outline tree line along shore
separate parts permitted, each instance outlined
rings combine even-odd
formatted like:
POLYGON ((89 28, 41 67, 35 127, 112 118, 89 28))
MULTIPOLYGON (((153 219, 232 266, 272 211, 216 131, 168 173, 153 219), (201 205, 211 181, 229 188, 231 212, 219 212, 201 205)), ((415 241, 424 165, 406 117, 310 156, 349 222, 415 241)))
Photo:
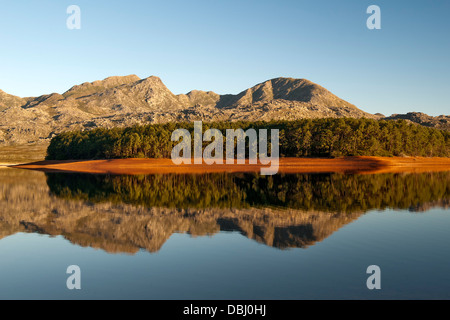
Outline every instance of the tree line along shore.
MULTIPOLYGON (((224 151, 226 141, 224 132, 228 129, 256 129, 279 130, 279 150, 281 157, 322 157, 367 156, 389 157, 395 156, 450 157, 450 132, 409 123, 404 120, 389 121, 383 120, 344 118, 324 118, 322 119, 304 119, 292 121, 248 122, 243 121, 233 122, 217 122, 203 123, 203 132, 212 128, 220 130, 224 136, 224 151)), ((170 158, 172 149, 179 141, 171 141, 172 133, 177 129, 186 129, 192 134, 194 130, 194 123, 178 123, 152 124, 122 128, 99 128, 83 131, 73 131, 61 133, 52 139, 47 150, 46 160, 76 160, 99 159, 143 158, 170 158)), ((210 143, 203 142, 203 148, 210 143)))

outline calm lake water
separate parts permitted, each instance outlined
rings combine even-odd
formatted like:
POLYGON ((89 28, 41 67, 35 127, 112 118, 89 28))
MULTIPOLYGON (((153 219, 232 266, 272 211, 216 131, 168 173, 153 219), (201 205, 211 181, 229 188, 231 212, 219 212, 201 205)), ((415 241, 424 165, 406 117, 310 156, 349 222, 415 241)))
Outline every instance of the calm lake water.
POLYGON ((0 299, 367 299, 450 299, 450 173, 354 175, 335 174, 262 176, 253 174, 118 176, 50 173, 0 168, 0 299), (81 270, 81 290, 68 290, 66 268, 77 264, 81 270), (381 290, 368 290, 366 268, 377 264, 381 270, 381 290))

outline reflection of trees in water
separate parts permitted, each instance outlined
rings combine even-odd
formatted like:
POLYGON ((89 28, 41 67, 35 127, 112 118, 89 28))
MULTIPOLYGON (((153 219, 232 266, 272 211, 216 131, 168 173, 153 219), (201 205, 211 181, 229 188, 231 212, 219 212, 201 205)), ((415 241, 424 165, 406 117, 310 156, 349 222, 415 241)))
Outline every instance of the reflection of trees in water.
POLYGON ((182 208, 234 208, 271 207, 338 212, 355 212, 387 208, 420 210, 431 203, 450 201, 450 172, 439 172, 437 173, 357 175, 331 174, 298 174, 267 176, 247 173, 242 174, 215 173, 199 175, 177 174, 127 176, 51 173, 47 173, 47 182, 52 193, 66 199, 80 199, 95 202, 104 202, 123 203, 153 207, 182 208))

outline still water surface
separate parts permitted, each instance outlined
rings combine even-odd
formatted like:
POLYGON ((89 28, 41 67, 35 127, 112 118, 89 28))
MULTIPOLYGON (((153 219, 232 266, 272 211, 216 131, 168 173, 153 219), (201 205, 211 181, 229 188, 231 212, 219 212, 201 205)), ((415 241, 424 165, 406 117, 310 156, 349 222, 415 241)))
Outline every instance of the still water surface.
POLYGON ((0 299, 282 299, 450 299, 450 172, 413 174, 346 175, 339 174, 262 176, 250 174, 119 176, 49 173, 3 168, 0 172, 0 299), (68 290, 66 269, 70 264, 81 267, 81 290, 68 290), (367 290, 368 265, 378 265, 381 269, 381 290, 367 290))

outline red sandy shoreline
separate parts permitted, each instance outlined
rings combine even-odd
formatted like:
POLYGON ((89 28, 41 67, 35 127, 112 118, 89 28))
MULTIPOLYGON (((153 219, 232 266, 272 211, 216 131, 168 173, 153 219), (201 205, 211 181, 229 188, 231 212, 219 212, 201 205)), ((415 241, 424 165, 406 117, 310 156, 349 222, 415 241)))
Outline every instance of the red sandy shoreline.
MULTIPOLYGON (((95 160, 77 161, 73 160, 59 161, 43 161, 20 165, 16 165, 11 167, 52 172, 70 172, 104 174, 145 174, 168 173, 201 173, 224 172, 259 172, 262 167, 269 166, 247 164, 243 165, 234 164, 230 165, 225 164, 221 165, 193 164, 174 165, 171 159, 111 159, 109 160, 95 160)), ((280 158, 278 173, 374 173, 397 172, 418 172, 441 171, 450 171, 450 158, 397 157, 346 157, 333 159, 315 158, 280 158)))

